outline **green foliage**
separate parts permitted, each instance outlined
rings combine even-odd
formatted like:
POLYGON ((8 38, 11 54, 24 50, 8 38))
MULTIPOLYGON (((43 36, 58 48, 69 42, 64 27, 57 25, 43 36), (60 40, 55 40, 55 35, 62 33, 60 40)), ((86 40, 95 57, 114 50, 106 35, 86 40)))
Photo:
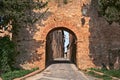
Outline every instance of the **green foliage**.
POLYGON ((100 0, 98 1, 99 7, 99 11, 100 15, 101 15, 111 24, 113 22, 115 22, 120 23, 120 0, 100 0))
POLYGON ((14 43, 11 41, 10 41, 8 37, 3 37, 5 38, 0 39, 0 69, 2 72, 6 72, 11 71, 12 67, 14 63, 14 59, 16 54, 15 47, 14 43))
MULTIPOLYGON (((34 17, 31 13, 33 9, 40 9, 46 6, 47 5, 47 1, 46 3, 44 3, 40 0, 37 0, 37 2, 35 2, 32 0, 0 0, 0 26, 5 27, 6 27, 6 26, 9 22, 10 20, 14 21, 12 23, 13 29, 12 31, 14 35, 16 33, 17 34, 19 27, 21 27, 25 24, 30 22, 31 18, 31 16, 34 17)), ((1 72, 6 72, 11 71, 14 63, 14 59, 16 55, 15 46, 13 42, 8 39, 10 38, 6 37, 3 37, 5 38, 0 39, 0 72, 3 71, 1 72)))
POLYGON ((89 71, 88 74, 98 78, 101 78, 103 80, 112 80, 109 76, 105 75, 99 75, 92 71, 89 71))
POLYGON ((110 70, 102 69, 90 68, 91 71, 88 73, 95 76, 96 77, 104 79, 103 78, 105 79, 103 80, 111 80, 110 77, 111 76, 115 77, 120 78, 120 70, 110 70), (100 72, 105 74, 103 75, 99 75, 93 72, 94 71, 100 72))
POLYGON ((4 21, 0 22, 0 25, 2 25, 2 27, 5 27, 11 19, 13 21, 12 26, 13 24, 13 28, 14 30, 12 31, 16 33, 19 28, 20 27, 24 25, 22 24, 30 23, 31 17, 32 16, 34 17, 31 13, 33 9, 40 9, 46 6, 48 2, 43 3, 41 0, 39 0, 36 2, 35 2, 32 0, 0 0, 0 17, 4 17, 2 18, 3 20, 4 21))
MULTIPOLYGON (((46 3, 44 3, 39 0, 36 2, 35 2, 32 0, 0 0, 0 26, 5 27, 6 27, 6 26, 9 22, 10 20, 14 21, 12 23, 13 28, 12 32, 13 34, 17 34, 19 28, 23 26, 24 24, 29 23, 30 20, 32 15, 31 14, 32 10, 35 9, 40 9, 46 6, 47 5, 47 1, 46 3)), ((13 42, 8 39, 10 38, 6 37, 3 37, 5 38, 0 39, 0 73, 1 71, 3 72, 7 72, 12 70, 12 66, 14 63, 14 59, 16 55, 15 50, 15 46, 13 42)))
POLYGON ((27 74, 28 74, 36 70, 38 70, 38 68, 34 68, 30 70, 17 70, 8 72, 1 75, 2 79, 5 80, 13 80, 14 78, 18 78, 26 75, 27 74))
POLYGON ((101 72, 107 71, 109 70, 103 69, 93 68, 89 68, 91 69, 89 70, 101 72))
POLYGON ((120 70, 111 70, 107 71, 104 71, 104 73, 112 76, 120 78, 120 70))
POLYGON ((91 70, 104 73, 104 74, 116 77, 120 78, 119 74, 120 76, 120 70, 110 70, 100 69, 92 68, 89 70, 91 70))

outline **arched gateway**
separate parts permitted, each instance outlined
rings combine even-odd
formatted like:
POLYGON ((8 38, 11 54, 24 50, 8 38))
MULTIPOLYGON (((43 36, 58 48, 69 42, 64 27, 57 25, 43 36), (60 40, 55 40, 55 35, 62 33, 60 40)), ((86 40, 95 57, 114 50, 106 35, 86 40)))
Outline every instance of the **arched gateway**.
MULTIPOLYGON (((25 69, 30 69, 35 67, 39 67, 41 70, 45 69, 46 59, 46 48, 47 36, 49 33, 50 32, 56 29, 60 29, 62 28, 72 32, 76 37, 76 66, 81 69, 84 69, 92 67, 101 67, 102 62, 103 63, 107 65, 109 65, 108 50, 114 48, 116 48, 115 49, 120 47, 120 34, 118 33, 116 33, 120 31, 120 29, 118 29, 119 25, 115 24, 112 24, 111 26, 102 18, 97 16, 98 11, 94 5, 92 5, 98 2, 87 0, 71 0, 73 1, 69 3, 64 5, 58 6, 58 4, 51 2, 48 3, 48 7, 46 7, 46 9, 49 8, 49 10, 36 22, 32 25, 26 25, 23 27, 21 27, 18 33, 18 37, 16 39, 17 43, 17 47, 19 54, 16 59, 16 65, 25 69), (87 5, 90 4, 90 6, 88 10, 88 14, 87 16, 83 16, 82 13, 82 9, 84 5, 87 5), (84 21, 82 20, 83 18, 84 20, 84 21), (111 35, 112 33, 112 37, 111 35)), ((40 16, 42 12, 43 14, 45 10, 44 8, 42 11, 35 10, 33 13, 36 13, 36 17, 40 16)))
MULTIPOLYGON (((92 62, 89 57, 88 53, 85 52, 87 51, 82 51, 86 49, 82 49, 82 48, 84 44, 82 44, 83 40, 83 36, 80 31, 79 28, 78 28, 71 23, 73 22, 67 21, 58 22, 60 21, 53 23, 51 23, 46 26, 45 27, 41 35, 41 41, 45 42, 43 44, 44 48, 43 46, 42 48, 44 55, 44 59, 42 60, 44 67, 42 68, 46 68, 45 67, 46 62, 45 64, 46 60, 45 62, 46 58, 45 60, 46 56, 46 50, 45 52, 46 48, 45 50, 46 46, 46 40, 47 42, 46 38, 49 33, 50 32, 55 29, 62 29, 60 28, 65 29, 66 29, 70 31, 75 35, 76 39, 76 44, 75 42, 76 46, 76 56, 75 54, 76 58, 76 63, 77 67, 83 69, 93 66, 92 62)), ((86 48, 88 47, 83 47, 86 48)))

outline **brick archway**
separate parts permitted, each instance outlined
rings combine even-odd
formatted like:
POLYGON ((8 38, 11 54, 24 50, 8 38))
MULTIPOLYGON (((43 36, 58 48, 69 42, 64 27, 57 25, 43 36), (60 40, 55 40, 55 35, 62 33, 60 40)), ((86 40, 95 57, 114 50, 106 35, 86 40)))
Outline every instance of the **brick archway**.
POLYGON ((46 47, 45 45, 46 51, 45 50, 46 57, 45 55, 46 59, 46 67, 48 66, 56 60, 54 59, 64 59, 66 61, 67 59, 68 63, 70 61, 72 63, 76 64, 76 46, 77 38, 74 32, 69 29, 65 27, 56 27, 54 28, 50 31, 49 32, 46 37, 46 47), (66 43, 65 38, 64 31, 68 33, 69 35, 68 39, 69 37, 69 48, 67 48, 67 53, 66 51, 67 55, 64 55, 65 51, 64 53, 65 48, 64 43, 65 45, 64 40, 66 43))
POLYGON ((45 59, 46 61, 45 57, 46 59, 46 53, 45 55, 46 51, 45 52, 46 48, 46 38, 49 32, 53 30, 53 29, 62 28, 60 27, 65 28, 73 32, 75 35, 77 39, 76 44, 76 49, 77 47, 76 52, 76 66, 81 69, 85 69, 92 66, 93 67, 94 66, 91 60, 90 59, 89 54, 89 50, 87 45, 85 45, 86 43, 84 41, 84 36, 82 32, 83 31, 79 31, 81 30, 73 24, 71 24, 73 23, 68 21, 64 21, 62 22, 56 22, 47 24, 43 29, 43 31, 40 37, 42 38, 40 39, 44 42, 43 45, 42 49, 41 49, 44 54, 43 53, 44 59, 43 57, 42 64, 44 65, 43 68, 45 68, 45 63, 46 65, 45 61, 46 63, 45 59), (88 51, 83 51, 83 50, 87 50, 88 51))
POLYGON ((58 28, 62 27, 67 29, 71 31, 75 34, 77 39, 79 39, 80 33, 78 29, 74 26, 75 25, 69 22, 65 22, 67 21, 63 22, 57 22, 49 24, 46 26, 41 36, 41 39, 46 40, 47 34, 52 30, 56 28, 58 28))
MULTIPOLYGON (((68 21, 62 21, 64 22, 59 22, 51 23, 46 26, 45 27, 42 33, 41 38, 44 42, 44 50, 43 48, 44 51, 42 52, 46 53, 45 49, 46 51, 45 47, 46 49, 46 42, 47 40, 46 39, 48 34, 53 30, 58 29, 62 29, 60 28, 64 29, 63 28, 70 31, 71 33, 72 31, 72 33, 76 38, 76 40, 79 40, 80 39, 79 35, 80 37, 80 33, 79 30, 74 26, 75 25, 68 21)), ((45 57, 44 57, 44 62, 47 62, 45 61, 46 59, 45 60, 46 56, 46 54, 44 55, 45 57)), ((79 65, 77 63, 76 61, 76 65, 79 65)), ((77 56, 77 52, 76 50, 76 54, 77 56)), ((45 63, 43 63, 45 64, 47 63, 45 63)), ((77 58, 76 57, 76 59, 77 59, 77 58)))
MULTIPOLYGON (((58 7, 56 4, 54 6, 53 3, 51 3, 47 7, 42 10, 34 10, 33 13, 35 13, 35 17, 42 15, 39 13, 44 13, 48 7, 50 7, 49 8, 45 14, 37 20, 37 22, 30 26, 28 25, 25 26, 27 27, 22 27, 18 32, 18 36, 16 36, 15 40, 17 43, 17 49, 20 54, 17 56, 16 61, 17 64, 15 65, 20 65, 20 67, 27 69, 38 67, 42 70, 45 68, 45 54, 46 38, 48 33, 52 30, 56 28, 63 27, 71 31, 76 35, 77 41, 76 43, 77 47, 76 55, 77 59, 77 64, 78 68, 83 69, 89 68, 92 67, 100 67, 101 65, 101 61, 105 61, 105 64, 108 65, 108 61, 107 56, 108 51, 106 51, 110 48, 114 48, 114 47, 118 48, 120 45, 120 44, 118 44, 120 40, 119 36, 120 36, 117 32, 119 32, 120 30, 116 27, 120 26, 116 24, 111 25, 111 28, 109 28, 109 26, 107 22, 104 19, 100 18, 96 15, 94 14, 97 12, 96 8, 93 7, 93 5, 91 5, 90 10, 89 8, 88 13, 90 12, 89 16, 85 17, 84 16, 85 22, 85 23, 83 26, 82 23, 81 18, 83 18, 81 11, 81 10, 83 7, 83 1, 79 2, 81 3, 75 4, 74 5, 75 2, 69 4, 65 6, 58 7), (111 31, 113 31, 113 29, 115 33, 112 34, 112 37, 108 37, 111 35, 111 31), (98 20, 100 21, 95 21, 98 20)), ((93 4, 90 0, 90 3, 88 0, 88 3, 93 4)))

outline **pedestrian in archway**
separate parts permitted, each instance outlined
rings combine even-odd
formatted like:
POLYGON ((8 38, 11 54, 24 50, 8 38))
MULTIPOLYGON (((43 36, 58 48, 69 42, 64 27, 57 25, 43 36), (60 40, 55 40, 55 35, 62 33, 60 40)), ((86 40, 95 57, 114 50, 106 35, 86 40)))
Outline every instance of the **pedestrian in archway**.
POLYGON ((64 58, 67 58, 67 52, 64 53, 64 58))

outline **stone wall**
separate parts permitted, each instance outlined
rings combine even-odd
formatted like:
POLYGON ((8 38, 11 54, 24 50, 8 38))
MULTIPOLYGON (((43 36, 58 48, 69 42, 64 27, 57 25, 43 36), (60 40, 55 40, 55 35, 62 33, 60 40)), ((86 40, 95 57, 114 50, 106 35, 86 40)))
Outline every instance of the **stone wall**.
POLYGON ((76 49, 77 51, 76 42, 76 38, 73 34, 69 34, 69 47, 68 45, 69 52, 69 56, 71 61, 76 64, 76 49))
POLYGON ((58 31, 54 31, 53 34, 53 41, 52 39, 53 43, 52 41, 53 47, 52 45, 53 51, 53 58, 59 58, 63 57, 64 51, 64 35, 62 30, 56 30, 58 31))
POLYGON ((64 35, 63 30, 56 30, 52 32, 50 32, 47 36, 46 49, 46 61, 49 65, 54 59, 59 58, 63 58, 64 54, 64 35))
MULTIPOLYGON (((97 0, 92 0, 90 4, 90 0, 72 0, 71 2, 67 4, 60 7, 55 3, 50 1, 47 7, 49 7, 49 9, 45 14, 45 15, 38 20, 35 24, 31 25, 26 25, 26 26, 21 28, 21 29, 18 33, 18 37, 16 41, 17 41, 18 45, 18 50, 20 54, 18 55, 16 65, 23 68, 28 69, 35 67, 40 67, 40 69, 44 69, 45 68, 46 56, 46 37, 50 31, 58 29, 62 29, 66 30, 75 34, 76 38, 76 64, 78 68, 83 69, 89 68, 92 67, 101 67, 101 65, 104 61, 104 64, 108 65, 108 50, 112 48, 116 48, 120 47, 120 25, 114 23, 111 25, 108 24, 103 18, 98 16, 97 9, 96 4, 97 6, 97 0), (83 7, 83 3, 85 4, 89 4, 87 16, 83 16, 81 11, 83 7), (84 25, 83 23, 84 21, 84 25)), ((45 8, 41 10, 33 10, 34 14, 36 14, 36 17, 40 15, 41 13, 45 11, 46 8, 45 8)))

